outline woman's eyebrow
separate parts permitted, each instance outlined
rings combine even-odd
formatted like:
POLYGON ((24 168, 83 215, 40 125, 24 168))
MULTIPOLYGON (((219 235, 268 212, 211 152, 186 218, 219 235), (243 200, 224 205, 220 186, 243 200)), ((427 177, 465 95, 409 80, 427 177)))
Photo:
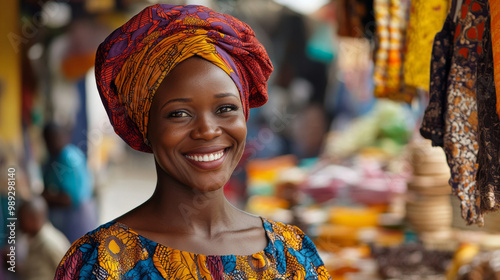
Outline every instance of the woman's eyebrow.
POLYGON ((168 105, 169 104, 178 102, 179 103, 187 103, 192 101, 194 99, 190 98, 174 98, 176 99, 172 99, 168 101, 164 104, 163 104, 162 108, 168 105))
POLYGON ((239 97, 236 94, 232 93, 217 93, 219 94, 215 94, 216 99, 217 98, 232 97, 239 97))

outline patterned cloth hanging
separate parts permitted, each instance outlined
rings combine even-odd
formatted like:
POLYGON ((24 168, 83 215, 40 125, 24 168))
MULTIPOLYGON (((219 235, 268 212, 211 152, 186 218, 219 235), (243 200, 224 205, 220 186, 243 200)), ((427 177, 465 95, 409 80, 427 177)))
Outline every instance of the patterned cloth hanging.
MULTIPOLYGON (((481 214, 500 209, 500 203, 500 121, 497 114, 498 103, 497 100, 494 69, 494 52, 495 48, 492 44, 492 32, 490 32, 490 23, 493 19, 488 18, 485 27, 483 42, 483 51, 478 60, 478 85, 477 94, 479 146, 477 164, 478 162, 477 181, 478 191, 480 199, 480 208, 481 214)), ((491 29, 495 27, 491 26, 491 29)))
POLYGON ((374 93, 375 97, 384 98, 384 97, 400 101, 411 102, 413 96, 405 94, 401 91, 402 85, 402 68, 403 36, 406 24, 405 20, 406 2, 401 0, 374 0, 374 8, 376 23, 376 38, 378 44, 375 56, 374 82, 375 86, 374 93))
POLYGON ((445 21, 441 30, 435 35, 431 56, 430 78, 429 95, 429 103, 425 111, 420 129, 420 133, 424 138, 432 140, 432 145, 443 147, 443 137, 445 129, 445 121, 444 116, 447 102, 446 100, 447 78, 451 68, 453 52, 453 42, 455 29, 454 16, 456 1, 454 0, 452 7, 445 21))
POLYGON ((450 184, 454 193, 461 200, 462 216, 470 224, 483 224, 483 214, 481 210, 481 203, 476 184, 478 140, 478 115, 476 97, 476 92, 478 85, 477 69, 478 65, 478 57, 482 55, 483 49, 482 43, 485 24, 488 15, 487 0, 464 0, 455 11, 457 0, 452 6, 453 17, 448 17, 443 30, 437 35, 433 50, 431 75, 437 73, 439 77, 431 77, 430 90, 430 103, 426 110, 421 129, 422 135, 426 138, 433 140, 433 145, 443 145, 451 172, 450 184), (449 54, 451 50, 445 50, 446 46, 451 48, 452 57, 443 57, 442 54, 449 54), (454 37, 449 45, 450 35, 454 37), (447 81, 446 86, 442 81, 447 81), (441 91, 446 88, 445 92, 441 91))

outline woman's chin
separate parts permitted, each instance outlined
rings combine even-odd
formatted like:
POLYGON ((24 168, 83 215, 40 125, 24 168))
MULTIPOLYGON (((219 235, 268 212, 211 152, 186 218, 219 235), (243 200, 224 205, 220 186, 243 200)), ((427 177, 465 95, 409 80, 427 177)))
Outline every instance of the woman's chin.
POLYGON ((198 183, 189 184, 188 186, 190 187, 196 192, 206 193, 215 192, 223 189, 228 180, 221 180, 219 181, 213 181, 209 183, 208 182, 198 183))

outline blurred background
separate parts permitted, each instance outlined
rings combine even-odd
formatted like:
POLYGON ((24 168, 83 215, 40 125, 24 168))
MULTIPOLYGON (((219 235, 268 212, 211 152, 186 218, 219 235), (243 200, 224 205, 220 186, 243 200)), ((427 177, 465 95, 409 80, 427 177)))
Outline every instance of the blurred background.
MULTIPOLYGON (((420 137, 418 130, 428 99, 430 52, 434 36, 441 28, 448 11, 449 1, 388 0, 240 0, 170 1, 166 4, 201 4, 235 16, 251 26, 268 51, 275 68, 269 83, 269 103, 250 112, 246 152, 234 175, 225 187, 226 196, 235 206, 258 215, 300 226, 316 243, 328 269, 335 279, 456 279, 480 268, 493 273, 478 279, 491 279, 499 265, 500 219, 496 213, 486 217, 485 227, 467 226, 461 217, 458 200, 452 194, 448 183, 449 171, 443 151, 420 137), (435 20, 422 31, 418 25, 423 16, 435 20)), ((153 155, 134 151, 114 134, 97 92, 93 70, 96 49, 107 35, 145 7, 159 2, 151 0, 4 0, 0 15, 0 160, 2 184, 0 188, 1 214, 0 245, 3 249, 0 279, 52 279, 53 271, 71 243, 90 230, 117 217, 148 199, 156 184, 153 155), (13 233, 8 226, 12 217, 17 217, 15 231, 15 252, 16 274, 8 271, 12 257, 9 240, 13 233)))

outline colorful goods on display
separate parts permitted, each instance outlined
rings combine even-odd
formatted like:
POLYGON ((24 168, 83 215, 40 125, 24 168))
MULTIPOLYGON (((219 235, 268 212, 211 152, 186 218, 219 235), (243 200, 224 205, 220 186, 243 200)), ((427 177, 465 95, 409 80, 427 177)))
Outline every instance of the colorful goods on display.
POLYGON ((379 273, 382 279, 410 279, 421 280, 426 279, 441 280, 446 272, 453 255, 452 251, 428 249, 419 244, 408 244, 398 247, 372 247, 372 255, 376 258, 379 269, 379 273))
POLYGON ((462 280, 500 280, 500 250, 496 251, 488 252, 484 252, 476 256, 469 265, 465 266, 462 270, 460 274, 457 279, 462 280))
POLYGON ((374 0, 374 10, 376 22, 375 39, 375 69, 373 77, 375 85, 374 93, 375 97, 392 99, 398 101, 411 102, 419 90, 428 91, 432 46, 434 37, 444 23, 448 10, 449 0, 374 0))
POLYGON ((500 48, 494 48, 500 44, 499 20, 500 8, 498 1, 478 0, 415 0, 411 1, 397 0, 374 0, 374 9, 376 24, 375 37, 374 96, 409 102, 419 93, 415 89, 424 92, 429 91, 429 103, 425 111, 420 129, 421 134, 426 138, 432 140, 432 145, 442 147, 446 153, 448 165, 451 170, 449 181, 453 194, 461 200, 462 217, 469 224, 484 225, 484 214, 500 209, 500 166, 498 162, 500 151, 497 147, 500 141, 499 98, 495 88, 500 82, 499 65, 500 48))

